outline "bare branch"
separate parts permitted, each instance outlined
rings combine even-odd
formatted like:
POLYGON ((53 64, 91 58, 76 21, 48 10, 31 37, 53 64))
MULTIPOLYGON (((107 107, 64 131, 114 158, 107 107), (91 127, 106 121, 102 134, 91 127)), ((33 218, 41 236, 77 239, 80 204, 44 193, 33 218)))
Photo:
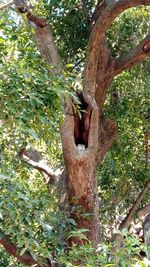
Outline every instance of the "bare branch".
POLYGON ((55 174, 50 167, 45 164, 42 162, 37 162, 39 163, 32 161, 34 160, 29 159, 27 156, 23 155, 23 159, 33 167, 40 171, 44 172, 46 174, 51 178, 54 179, 55 175, 55 174))
POLYGON ((149 33, 144 39, 137 47, 128 53, 117 58, 115 64, 114 68, 115 72, 115 76, 124 70, 131 68, 134 65, 142 61, 148 57, 149 55, 150 57, 150 47, 148 51, 148 45, 150 46, 150 35, 149 33))
POLYGON ((13 0, 11 1, 10 1, 7 3, 0 5, 0 10, 4 9, 11 6, 13 4, 13 0))
POLYGON ((32 255, 26 252, 22 255, 19 254, 21 253, 19 253, 17 248, 14 244, 13 245, 9 239, 9 237, 4 235, 1 233, 0 239, 0 243, 4 248, 8 254, 14 257, 20 262, 28 266, 30 266, 34 265, 38 267, 48 267, 52 266, 52 265, 48 263, 49 264, 43 264, 35 261, 33 257, 31 256, 32 255))
POLYGON ((52 68, 49 70, 53 73, 60 73, 62 68, 61 61, 57 48, 52 35, 50 27, 48 26, 48 22, 44 19, 36 15, 31 12, 31 6, 28 7, 25 0, 14 0, 14 3, 16 7, 20 14, 21 13, 26 14, 27 19, 29 23, 35 30, 34 38, 35 38, 37 45, 38 48, 41 54, 41 55, 50 66, 52 68))
POLYGON ((135 202, 129 211, 127 215, 121 223, 119 227, 119 230, 121 230, 125 228, 128 228, 130 225, 133 219, 133 216, 135 212, 136 211, 138 206, 143 199, 148 190, 149 190, 150 186, 150 181, 147 181, 144 187, 144 188, 137 198, 135 202))
POLYGON ((146 217, 149 213, 150 215, 150 204, 148 204, 148 205, 144 207, 144 208, 137 211, 137 215, 139 218, 146 217))
POLYGON ((29 164, 34 168, 38 170, 43 174, 47 174, 45 175, 47 176, 43 175, 45 179, 46 184, 53 183, 57 180, 58 176, 56 175, 57 171, 55 172, 49 167, 47 163, 44 162, 44 160, 42 160, 40 153, 34 149, 30 149, 32 148, 28 149, 21 149, 23 150, 19 153, 23 160, 29 164))

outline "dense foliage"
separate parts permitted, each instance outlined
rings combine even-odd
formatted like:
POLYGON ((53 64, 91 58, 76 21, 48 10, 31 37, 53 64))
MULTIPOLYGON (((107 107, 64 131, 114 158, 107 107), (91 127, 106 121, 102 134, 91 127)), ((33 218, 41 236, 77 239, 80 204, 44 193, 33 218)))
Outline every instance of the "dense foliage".
MULTIPOLYGON (((133 236, 125 234, 125 248, 119 250, 117 254, 113 255, 111 244, 107 243, 108 239, 111 235, 134 202, 145 182, 149 177, 150 172, 145 163, 144 130, 150 128, 149 70, 150 64, 148 60, 129 71, 124 72, 117 77, 110 89, 105 107, 105 113, 116 120, 118 125, 118 138, 104 160, 103 165, 97 172, 99 187, 99 194, 102 207, 100 216, 104 226, 104 238, 105 244, 94 254, 92 248, 89 244, 80 248, 73 247, 68 256, 65 252, 65 245, 58 240, 58 229, 60 224, 66 231, 66 237, 73 235, 83 236, 84 232, 77 230, 75 221, 70 221, 72 229, 67 228, 68 222, 64 215, 57 211, 57 195, 49 193, 40 174, 20 159, 19 154, 22 148, 26 145, 36 148, 46 157, 53 167, 59 164, 63 167, 63 163, 59 132, 59 123, 63 118, 61 104, 61 97, 73 96, 73 88, 81 88, 81 72, 83 68, 89 32, 89 23, 95 1, 87 1, 86 9, 78 0, 68 1, 64 0, 58 1, 49 1, 45 0, 34 3, 36 12, 48 19, 52 28, 66 68, 65 72, 59 77, 49 74, 48 66, 42 60, 26 23, 16 12, 14 7, 2 11, 0 25, 0 104, 1 108, 0 117, 0 132, 1 136, 0 145, 0 229, 6 234, 10 236, 12 240, 18 247, 22 255, 25 250, 29 250, 35 259, 41 259, 47 257, 56 251, 61 262, 73 267, 78 259, 83 259, 83 266, 89 267, 94 266, 131 266, 142 259, 136 257, 139 252, 135 248, 140 242, 133 236), (113 95, 116 91, 119 97, 116 104, 113 99, 113 95)), ((107 33, 108 45, 115 57, 131 48, 140 41, 149 29, 149 8, 130 9, 117 18, 107 33)), ((0 263, 1 267, 12 266, 14 259, 9 258, 1 248, 0 253, 0 263)), ((141 204, 141 207, 148 203, 149 192, 141 204)))

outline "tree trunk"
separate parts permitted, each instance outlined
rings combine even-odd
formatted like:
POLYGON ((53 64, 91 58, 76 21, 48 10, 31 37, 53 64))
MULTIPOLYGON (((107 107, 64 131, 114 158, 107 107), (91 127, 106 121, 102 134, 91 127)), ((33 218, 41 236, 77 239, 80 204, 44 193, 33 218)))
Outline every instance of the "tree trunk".
MULTIPOLYGON (((71 217, 75 219, 78 229, 87 229, 88 231, 86 235, 89 241, 93 242, 96 247, 99 241, 99 213, 97 193, 96 177, 94 168, 95 164, 95 156, 87 153, 87 151, 81 152, 77 152, 78 156, 76 159, 71 159, 67 161, 68 184, 69 190, 69 195, 70 213, 71 217)), ((84 240, 80 240, 74 236, 70 241, 78 244, 82 244, 84 240)))
MULTIPOLYGON (((79 236, 72 236, 69 240, 70 245, 74 244, 79 245, 83 244, 89 240, 96 247, 100 240, 99 206, 98 201, 98 192, 96 178, 96 169, 109 149, 116 136, 116 123, 110 119, 104 117, 102 112, 108 89, 114 77, 123 71, 130 68, 137 63, 143 61, 150 53, 150 35, 147 35, 141 43, 131 51, 116 58, 112 58, 109 50, 106 45, 106 40, 105 36, 107 30, 113 22, 115 18, 128 8, 135 7, 139 5, 150 5, 150 0, 122 0, 118 1, 110 0, 99 0, 91 21, 90 33, 83 79, 83 91, 79 94, 81 110, 80 116, 73 111, 72 100, 69 100, 65 108, 65 118, 64 123, 61 128, 61 134, 62 146, 65 164, 65 170, 62 176, 62 193, 60 193, 60 209, 64 209, 64 200, 69 202, 69 216, 76 221, 78 229, 87 229, 86 238, 79 238, 79 236), (67 186, 67 197, 64 193, 67 186)), ((35 31, 34 37, 41 55, 50 67, 50 71, 53 75, 60 74, 62 67, 61 60, 50 29, 46 20, 39 17, 31 12, 32 8, 29 8, 25 1, 17 0, 9 2, 15 4, 19 12, 25 14, 29 24, 34 25, 35 31)), ((34 262, 39 267, 30 254, 26 261, 26 253, 21 258, 17 251, 17 247, 8 247, 7 240, 3 238, 0 241, 9 253, 17 258, 22 262, 28 261, 31 266, 34 262)), ((40 171, 47 182, 47 177, 55 181, 55 173, 51 169, 44 165, 30 160, 30 164, 40 171)), ((145 221, 144 228, 145 234, 149 229, 149 221, 145 221)), ((132 216, 135 209, 132 209, 132 216)), ((149 237, 146 242, 149 244, 149 237)), ((46 266, 51 266, 51 262, 50 264, 46 266)))
MULTIPOLYGON (((129 8, 135 6, 140 5, 142 1, 133 0, 131 1, 99 1, 94 13, 91 23, 91 27, 88 46, 84 73, 83 78, 83 90, 79 97, 81 102, 81 110, 84 110, 80 117, 73 111, 71 100, 67 103, 65 110, 65 120, 64 124, 61 128, 61 135, 63 152, 66 170, 68 192, 69 210, 70 215, 76 222, 79 229, 88 229, 86 236, 96 247, 100 239, 99 230, 99 216, 98 193, 96 179, 96 170, 97 166, 101 161, 113 142, 116 136, 116 123, 110 119, 104 117, 102 112, 108 89, 114 77, 123 70, 129 68, 136 63, 145 59, 148 52, 143 49, 150 39, 149 35, 145 38, 137 48, 127 54, 116 59, 112 58, 106 44, 105 33, 113 21, 120 13, 129 8)), ((21 2, 18 0, 16 6, 21 13, 26 13, 29 24, 34 24, 35 29, 35 39, 42 56, 51 67, 52 72, 60 73, 61 69, 61 61, 49 27, 47 21, 33 14, 27 6, 20 6, 21 2)), ((69 241, 79 244, 84 242, 76 237, 72 237, 69 241)), ((147 0, 145 4, 150 4, 150 0, 147 0)))
MULTIPOLYGON (((80 124, 76 122, 76 114, 73 113, 72 104, 71 102, 67 104, 66 111, 66 116, 64 124, 61 130, 61 134, 64 157, 65 162, 68 181, 68 192, 69 206, 70 216, 76 221, 78 229, 87 229, 86 237, 90 241, 96 246, 99 241, 99 216, 98 197, 97 193, 96 172, 96 163, 98 147, 98 122, 99 114, 97 106, 95 100, 90 96, 84 94, 84 100, 87 104, 87 109, 91 109, 91 113, 83 113, 81 118, 79 119, 85 127, 80 128, 80 124), (75 143, 76 138, 75 135, 75 127, 78 127, 78 139, 79 143, 75 143), (87 136, 87 143, 84 143, 85 140, 82 136, 87 136)), ((82 244, 86 240, 81 240, 77 237, 73 237, 68 241, 78 244, 82 244)))

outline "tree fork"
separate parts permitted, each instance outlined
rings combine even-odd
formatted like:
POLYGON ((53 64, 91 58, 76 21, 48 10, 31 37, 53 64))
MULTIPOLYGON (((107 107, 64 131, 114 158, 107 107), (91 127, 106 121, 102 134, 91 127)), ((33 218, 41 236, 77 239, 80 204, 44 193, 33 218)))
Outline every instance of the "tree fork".
MULTIPOLYGON (((66 173, 63 177, 67 177, 68 189, 68 194, 70 209, 70 216, 76 220, 79 229, 85 228, 89 230, 86 236, 96 247, 99 241, 99 213, 96 178, 96 167, 102 160, 116 136, 116 125, 113 121, 102 116, 102 111, 108 88, 111 84, 113 78, 124 70, 128 69, 137 63, 142 61, 149 55, 150 49, 149 35, 144 39, 139 46, 125 55, 122 55, 118 58, 112 59, 108 49, 105 43, 105 33, 117 16, 127 9, 132 7, 136 7, 140 5, 150 5, 150 0, 119 0, 117 1, 111 0, 98 1, 98 2, 91 26, 91 33, 89 39, 86 62, 83 80, 83 96, 88 108, 92 109, 88 118, 89 122, 89 126, 88 141, 85 148, 80 150, 75 141, 74 135, 75 121, 71 100, 68 101, 65 111, 65 120, 64 124, 61 128, 61 135, 63 151, 66 168, 66 173), (75 211, 71 208, 76 207, 75 211)), ((34 37, 42 56, 50 66, 55 73, 60 73, 61 67, 60 58, 50 30, 47 25, 47 22, 31 13, 31 9, 24 5, 25 1, 17 0, 17 2, 23 3, 23 6, 19 6, 19 11, 25 13, 28 21, 34 24, 35 28, 35 33, 34 37)), ((69 240, 79 245, 83 242, 75 237, 69 240)), ((135 206, 130 212, 131 216, 135 210, 135 206)), ((18 254, 13 255, 17 258, 18 254)), ((39 170, 39 165, 36 164, 39 170)), ((42 165, 42 172, 44 170, 42 165)), ((7 247, 4 248, 8 251, 7 247)))

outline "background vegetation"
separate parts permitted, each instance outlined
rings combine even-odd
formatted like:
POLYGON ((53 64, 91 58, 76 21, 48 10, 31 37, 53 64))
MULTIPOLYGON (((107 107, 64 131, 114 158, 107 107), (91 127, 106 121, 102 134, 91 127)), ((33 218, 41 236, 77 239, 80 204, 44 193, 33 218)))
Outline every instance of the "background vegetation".
MULTIPOLYGON (((63 163, 59 132, 59 123, 63 118, 61 104, 61 98, 73 94, 73 88, 80 89, 88 38, 89 20, 93 11, 94 1, 88 0, 86 7, 78 0, 51 0, 40 0, 33 3, 35 9, 38 14, 47 18, 53 30, 66 70, 59 78, 49 74, 48 67, 41 58, 24 19, 17 14, 13 6, 1 12, 0 27, 0 136, 0 229, 11 237, 12 241, 18 245, 22 254, 27 248, 35 259, 44 258, 57 251, 61 261, 68 266, 75 266, 75 260, 84 256, 86 266, 109 266, 131 266, 142 259, 134 255, 139 253, 134 248, 139 242, 134 235, 126 235, 126 247, 113 257, 111 245, 108 241, 143 187, 150 174, 145 158, 144 131, 150 131, 150 81, 149 77, 150 69, 150 64, 149 60, 118 76, 110 89, 105 107, 105 113, 116 120, 118 125, 118 138, 105 158, 101 167, 97 172, 101 210, 100 216, 103 223, 103 233, 104 245, 94 254, 90 245, 83 246, 79 251, 75 246, 69 255, 65 255, 65 244, 59 242, 58 235, 58 228, 60 224, 66 231, 66 237, 74 233, 69 231, 76 231, 75 222, 72 220, 72 229, 68 229, 66 218, 57 211, 57 195, 50 195, 39 172, 33 169, 19 158, 19 153, 26 144, 39 150, 55 168, 59 163, 63 167, 63 163), (117 91, 118 101, 114 102, 113 96, 117 91)), ((147 33, 150 25, 150 9, 142 7, 126 11, 117 18, 107 33, 108 45, 115 57, 138 44, 147 33)), ((10 257, 0 247, 0 266, 23 266, 10 257)), ((139 208, 143 207, 149 203, 150 193, 147 193, 139 208)), ((134 226, 140 221, 135 217, 134 226)), ((146 263, 138 263, 147 267, 146 263)), ((85 233, 77 232, 80 236, 85 233)))

